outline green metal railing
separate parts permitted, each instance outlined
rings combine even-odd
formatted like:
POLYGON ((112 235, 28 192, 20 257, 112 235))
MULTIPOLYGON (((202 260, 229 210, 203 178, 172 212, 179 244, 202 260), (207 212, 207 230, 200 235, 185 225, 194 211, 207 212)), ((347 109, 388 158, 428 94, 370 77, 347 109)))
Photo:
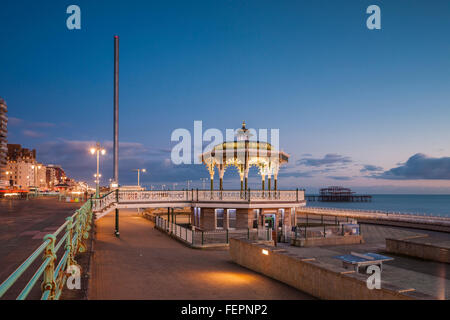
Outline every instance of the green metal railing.
POLYGON ((26 285, 17 297, 17 300, 25 300, 38 281, 42 278, 41 287, 42 295, 41 300, 58 300, 61 294, 67 279, 71 275, 66 272, 68 266, 78 266, 75 257, 77 253, 81 253, 86 251, 86 247, 83 241, 89 238, 89 233, 91 226, 93 216, 92 205, 92 200, 89 200, 70 217, 66 218, 66 222, 57 229, 54 233, 46 235, 43 239, 43 243, 0 285, 0 298, 4 295, 29 268, 38 257, 42 255, 43 261, 26 285), (57 256, 58 252, 64 244, 64 246, 59 262, 57 256))

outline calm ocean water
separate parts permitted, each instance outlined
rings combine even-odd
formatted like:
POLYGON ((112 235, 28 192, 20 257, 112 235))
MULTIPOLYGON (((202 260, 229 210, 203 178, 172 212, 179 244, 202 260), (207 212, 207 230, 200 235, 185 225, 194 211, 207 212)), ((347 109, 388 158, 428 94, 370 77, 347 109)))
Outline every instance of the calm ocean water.
POLYGON ((353 209, 375 210, 388 211, 407 213, 414 213, 429 214, 445 216, 450 216, 450 195, 372 195, 372 202, 328 202, 308 201, 306 206, 315 207, 348 208, 353 209))

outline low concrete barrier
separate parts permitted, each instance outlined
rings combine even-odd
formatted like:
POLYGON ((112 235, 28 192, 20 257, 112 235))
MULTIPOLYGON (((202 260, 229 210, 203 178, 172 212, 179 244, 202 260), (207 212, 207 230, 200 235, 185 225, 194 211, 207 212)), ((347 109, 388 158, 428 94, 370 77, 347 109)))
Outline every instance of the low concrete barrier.
POLYGON ((394 239, 386 238, 386 251, 393 253, 405 255, 415 257, 422 259, 440 262, 446 263, 450 263, 450 249, 427 243, 420 243, 412 241, 398 239, 394 239))
POLYGON ((317 261, 313 258, 309 259, 269 246, 239 239, 231 239, 229 252, 232 260, 238 264, 255 271, 287 284, 320 299, 343 300, 390 300, 403 299, 407 300, 414 299, 433 299, 435 298, 415 291, 402 292, 401 288, 382 282, 382 289, 368 289, 366 283, 368 275, 359 274, 334 265, 330 265, 317 261), (266 250, 266 255, 262 250, 266 250))
POLYGON ((340 245, 359 244, 364 243, 363 239, 361 235, 350 235, 346 236, 335 237, 317 238, 305 238, 307 239, 297 238, 298 239, 292 238, 291 241, 291 245, 302 247, 325 246, 336 245, 340 245))

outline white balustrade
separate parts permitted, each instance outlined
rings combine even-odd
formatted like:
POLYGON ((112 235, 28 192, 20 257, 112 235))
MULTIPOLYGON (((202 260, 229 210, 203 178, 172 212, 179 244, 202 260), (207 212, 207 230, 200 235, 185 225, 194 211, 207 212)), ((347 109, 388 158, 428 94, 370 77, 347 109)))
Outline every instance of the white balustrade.
POLYGON ((193 190, 174 190, 172 191, 114 191, 98 199, 93 199, 93 209, 97 212, 101 211, 116 203, 132 203, 171 202, 192 202, 215 201, 225 202, 229 201, 238 202, 248 202, 269 201, 304 202, 304 190, 298 190, 267 191, 257 190, 247 191, 231 190, 215 191, 193 190))

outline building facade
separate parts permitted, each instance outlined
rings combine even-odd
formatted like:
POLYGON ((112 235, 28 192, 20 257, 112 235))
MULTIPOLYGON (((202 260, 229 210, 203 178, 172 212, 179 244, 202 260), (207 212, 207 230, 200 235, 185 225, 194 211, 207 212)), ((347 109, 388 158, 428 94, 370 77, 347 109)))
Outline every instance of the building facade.
POLYGON ((34 163, 29 161, 25 161, 21 159, 15 161, 8 161, 7 165, 6 174, 8 178, 9 186, 23 189, 28 188, 34 185, 34 163))
POLYGON ((23 147, 19 144, 7 144, 7 159, 6 172, 7 184, 9 187, 22 188, 37 187, 42 188, 46 188, 47 184, 46 175, 46 166, 36 161, 36 150, 31 150, 23 147))
POLYGON ((65 180, 67 180, 67 178, 64 170, 63 170, 61 166, 56 165, 52 164, 48 164, 46 168, 46 177, 47 185, 49 189, 54 189, 58 184, 65 183, 65 180))
POLYGON ((7 146, 7 124, 8 120, 7 113, 7 106, 5 101, 0 97, 0 188, 9 186, 8 179, 6 178, 7 156, 8 151, 7 146))

